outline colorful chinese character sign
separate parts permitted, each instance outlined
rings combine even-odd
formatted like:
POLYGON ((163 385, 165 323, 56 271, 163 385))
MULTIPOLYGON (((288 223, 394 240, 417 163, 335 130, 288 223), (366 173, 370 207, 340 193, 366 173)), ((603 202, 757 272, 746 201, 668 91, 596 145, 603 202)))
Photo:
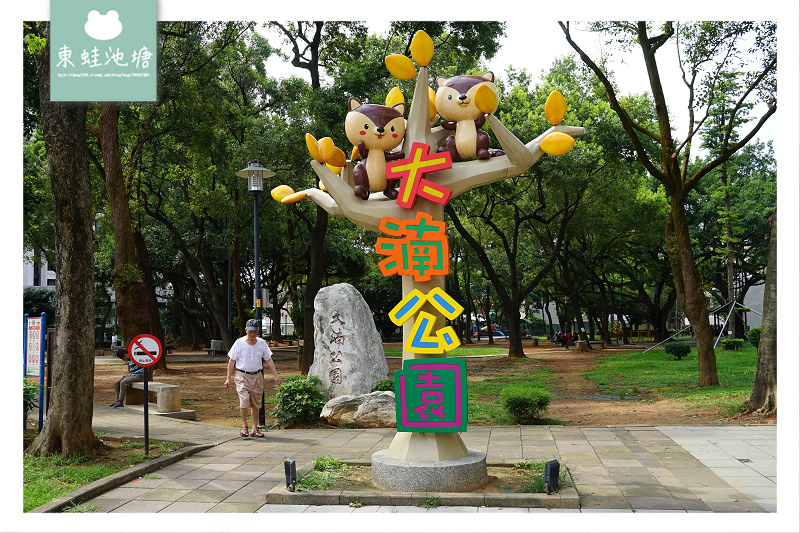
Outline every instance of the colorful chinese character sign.
POLYGON ((157 79, 156 0, 140 0, 133 2, 122 0, 51 0, 50 76, 52 101, 155 101, 157 94, 157 79))
POLYGON ((414 432, 463 432, 467 430, 467 395, 466 364, 464 359, 442 358, 404 360, 403 369, 394 372, 397 424, 397 431, 414 432))
POLYGON ((452 164, 451 156, 449 152, 429 154, 430 147, 425 143, 413 142, 411 150, 411 155, 407 158, 386 164, 386 176, 388 180, 400 179, 401 183, 396 201, 398 206, 412 210, 417 197, 422 197, 439 204, 446 205, 451 195, 451 191, 423 177, 425 174, 451 168, 452 164))
POLYGON ((449 275, 449 251, 444 222, 435 222, 430 215, 418 212, 416 220, 399 220, 389 217, 383 218, 380 228, 382 232, 395 238, 381 237, 377 239, 376 253, 389 256, 378 264, 384 276, 396 274, 413 276, 415 281, 429 281, 433 275, 449 275))

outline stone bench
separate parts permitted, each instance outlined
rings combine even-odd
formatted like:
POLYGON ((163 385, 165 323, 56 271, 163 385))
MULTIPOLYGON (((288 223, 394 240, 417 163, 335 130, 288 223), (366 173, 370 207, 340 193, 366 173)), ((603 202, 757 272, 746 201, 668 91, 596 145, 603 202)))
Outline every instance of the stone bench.
MULTIPOLYGON (((148 402, 155 400, 157 412, 162 413, 181 412, 181 399, 180 386, 178 385, 155 382, 148 382, 148 402)), ((144 404, 144 382, 137 382, 129 385, 129 389, 126 395, 126 404, 144 404)))
POLYGON ((202 348, 207 352, 208 355, 214 356, 218 355, 227 356, 227 352, 224 347, 223 340, 212 339, 210 342, 210 347, 206 348, 202 348))
MULTIPOLYGON (((587 341, 580 340, 576 341, 576 351, 587 351, 587 341)), ((601 349, 605 349, 605 341, 588 341, 588 345, 598 347, 601 349)))

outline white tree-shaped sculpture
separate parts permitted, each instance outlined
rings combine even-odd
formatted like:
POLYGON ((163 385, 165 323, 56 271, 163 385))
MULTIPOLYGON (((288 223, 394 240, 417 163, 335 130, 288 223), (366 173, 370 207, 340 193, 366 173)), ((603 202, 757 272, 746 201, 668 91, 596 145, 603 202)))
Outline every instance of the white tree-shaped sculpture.
MULTIPOLYGON (((348 160, 338 176, 326 164, 312 160, 310 164, 324 186, 325 190, 313 188, 301 191, 283 199, 284 204, 308 197, 328 212, 330 216, 343 217, 366 229, 377 231, 384 217, 391 217, 399 220, 416 218, 418 213, 426 213, 436 221, 444 221, 444 205, 418 197, 412 209, 401 207, 380 192, 372 193, 367 201, 353 194, 353 162, 348 160)), ((433 173, 429 176, 438 185, 451 191, 451 198, 483 185, 517 176, 526 171, 545 154, 540 145, 549 135, 559 132, 573 137, 584 134, 584 128, 559 125, 555 125, 535 139, 525 144, 518 139, 491 113, 485 116, 505 154, 488 159, 454 163, 451 168, 433 173)), ((468 450, 457 433, 422 433, 398 432, 388 451, 388 456, 401 461, 439 461, 464 458, 468 450)), ((451 132, 441 127, 430 128, 429 76, 427 66, 419 66, 417 78, 402 148, 407 156, 415 142, 429 145, 431 153, 435 153, 442 142, 451 132)), ((415 281, 412 276, 402 276, 403 299, 416 288, 425 294, 435 288, 444 289, 444 276, 432 276, 430 281, 415 281)), ((423 309, 437 317, 437 328, 442 327, 445 318, 431 305, 427 304, 423 309)), ((407 343, 413 324, 411 320, 403 325, 404 346, 407 343)), ((403 350, 403 360, 436 356, 428 356, 403 350)))

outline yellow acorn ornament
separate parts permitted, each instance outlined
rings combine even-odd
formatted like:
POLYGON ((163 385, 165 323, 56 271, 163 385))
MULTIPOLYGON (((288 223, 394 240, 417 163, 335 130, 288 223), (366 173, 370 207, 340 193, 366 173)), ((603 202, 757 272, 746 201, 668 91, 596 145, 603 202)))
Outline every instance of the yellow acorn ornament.
POLYGON ((552 91, 546 101, 544 108, 545 114, 551 124, 556 125, 562 121, 565 115, 567 107, 567 103, 562 94, 558 91, 552 91))
POLYGON ((411 59, 404 55, 400 54, 393 54, 385 57, 385 63, 391 75, 400 80, 410 80, 416 76, 416 69, 411 59))
POLYGON ((433 42, 426 32, 418 30, 412 39, 410 47, 411 56, 417 64, 424 67, 429 64, 433 56, 434 47, 433 42))

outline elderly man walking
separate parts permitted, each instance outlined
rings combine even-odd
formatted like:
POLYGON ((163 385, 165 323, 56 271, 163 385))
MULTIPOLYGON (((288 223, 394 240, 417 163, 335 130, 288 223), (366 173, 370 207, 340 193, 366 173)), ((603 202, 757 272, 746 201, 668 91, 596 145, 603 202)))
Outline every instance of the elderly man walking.
POLYGON ((246 322, 246 336, 236 340, 228 353, 227 378, 225 382, 226 389, 230 388, 232 375, 235 371, 234 381, 239 399, 239 406, 242 418, 241 436, 264 437, 263 433, 259 432, 257 428, 257 417, 261 404, 264 387, 263 368, 264 360, 273 374, 276 386, 280 385, 282 380, 278 375, 272 357, 272 352, 264 340, 258 337, 259 324, 257 320, 251 319, 246 322), (248 411, 252 411, 253 431, 249 433, 247 419, 248 411))

